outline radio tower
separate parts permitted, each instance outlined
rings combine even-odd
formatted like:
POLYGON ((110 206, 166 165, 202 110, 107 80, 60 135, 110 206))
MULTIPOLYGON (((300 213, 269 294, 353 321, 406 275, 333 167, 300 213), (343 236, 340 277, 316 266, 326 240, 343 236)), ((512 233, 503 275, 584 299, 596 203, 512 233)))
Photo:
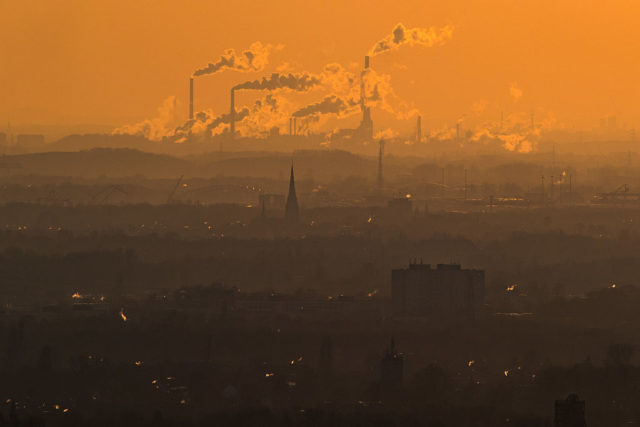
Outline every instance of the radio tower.
POLYGON ((378 174, 377 183, 378 191, 381 192, 384 183, 383 178, 383 162, 384 148, 385 142, 382 138, 379 142, 379 149, 378 170, 378 174))

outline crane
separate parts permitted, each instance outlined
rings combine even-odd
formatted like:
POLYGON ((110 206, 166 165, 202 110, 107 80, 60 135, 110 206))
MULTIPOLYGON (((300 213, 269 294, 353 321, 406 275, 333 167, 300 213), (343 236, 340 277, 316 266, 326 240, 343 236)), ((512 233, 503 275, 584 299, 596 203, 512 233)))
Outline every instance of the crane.
POLYGON ((184 175, 181 175, 177 181, 171 192, 170 192, 168 197, 167 200, 167 204, 169 204, 171 203, 174 196, 183 179, 184 175))
POLYGON ((113 193, 118 192, 126 196, 129 193, 121 187, 117 185, 111 185, 105 188, 104 188, 93 195, 90 200, 90 204, 96 203, 97 204, 106 204, 113 193), (98 197, 103 196, 100 198, 98 197))

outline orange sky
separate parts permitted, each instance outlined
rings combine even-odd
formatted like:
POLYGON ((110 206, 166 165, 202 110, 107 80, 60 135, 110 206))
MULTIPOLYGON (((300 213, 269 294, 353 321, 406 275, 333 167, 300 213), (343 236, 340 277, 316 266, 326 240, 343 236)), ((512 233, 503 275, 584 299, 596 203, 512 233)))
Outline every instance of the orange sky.
MULTIPOLYGON (((640 126, 640 2, 632 0, 442 1, 336 1, 300 2, 136 0, 29 0, 0 2, 0 124, 11 118, 13 125, 40 124, 68 126, 82 124, 122 125, 151 117, 165 98, 175 94, 181 104, 179 114, 186 118, 188 77, 195 69, 217 59, 226 48, 244 49, 256 41, 285 44, 283 49, 271 55, 269 64, 263 73, 243 74, 232 71, 198 78, 196 107, 227 110, 229 86, 273 71, 287 61, 294 71, 320 72, 326 63, 361 64, 363 55, 399 22, 411 27, 454 25, 454 37, 441 47, 407 47, 375 57, 371 64, 377 71, 389 74, 397 95, 422 113, 426 127, 446 125, 484 105, 479 115, 485 119, 499 117, 499 112, 528 112, 534 109, 539 116, 552 116, 566 127, 592 128, 603 116, 616 115, 620 125, 640 126), (516 102, 509 94, 512 84, 523 94, 516 102)), ((378 114, 384 125, 404 129, 413 125, 378 114)))

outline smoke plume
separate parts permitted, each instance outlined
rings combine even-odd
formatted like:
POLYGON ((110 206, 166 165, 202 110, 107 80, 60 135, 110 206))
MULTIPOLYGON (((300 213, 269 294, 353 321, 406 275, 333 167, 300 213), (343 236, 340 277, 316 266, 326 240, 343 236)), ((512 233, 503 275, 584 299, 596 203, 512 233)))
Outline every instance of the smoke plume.
POLYGON ((371 57, 391 50, 395 50, 404 45, 414 46, 417 45, 426 47, 430 47, 443 44, 452 37, 453 31, 453 27, 448 25, 440 28, 436 27, 422 28, 406 28, 402 23, 398 23, 390 34, 376 43, 369 53, 371 57))
POLYGON ((228 69, 243 72, 262 71, 268 63, 269 56, 272 50, 281 48, 283 46, 274 46, 270 44, 263 45, 261 42, 254 42, 248 49, 238 54, 234 49, 227 49, 216 62, 210 63, 206 66, 198 69, 193 73, 192 77, 214 74, 220 71, 228 69))
POLYGON ((166 135, 170 133, 176 121, 176 96, 170 96, 164 100, 162 104, 158 107, 156 117, 131 125, 124 125, 113 130, 111 134, 120 135, 125 134, 142 136, 153 141, 158 141, 163 139, 166 135))
MULTIPOLYGON (((228 130, 231 119, 231 114, 227 112, 216 116, 211 110, 199 111, 195 116, 194 119, 188 120, 168 134, 167 137, 174 142, 179 143, 185 142, 191 139, 196 139, 201 138, 206 139, 223 133, 228 130)), ((271 94, 261 99, 257 99, 252 106, 244 106, 236 110, 235 115, 235 120, 236 124, 243 123, 242 132, 243 136, 253 136, 257 135, 256 129, 258 124, 274 126, 276 122, 282 124, 288 120, 285 115, 279 114, 280 108, 280 100, 271 94)))
POLYGON ((233 87, 234 90, 242 89, 261 90, 270 90, 283 89, 285 88, 300 92, 304 92, 320 84, 321 80, 320 77, 308 73, 294 74, 287 74, 273 73, 270 76, 255 80, 242 83, 233 87))
POLYGON ((303 117, 315 115, 333 114, 338 116, 342 116, 346 112, 350 110, 358 111, 358 101, 354 99, 344 99, 335 95, 330 95, 325 97, 322 101, 302 107, 293 113, 293 117, 303 117))

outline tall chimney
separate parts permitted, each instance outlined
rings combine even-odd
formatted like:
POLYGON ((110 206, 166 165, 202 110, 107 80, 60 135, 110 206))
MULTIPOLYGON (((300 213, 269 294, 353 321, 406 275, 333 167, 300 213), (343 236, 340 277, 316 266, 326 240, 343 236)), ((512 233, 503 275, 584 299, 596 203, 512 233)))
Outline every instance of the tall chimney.
POLYGON ((189 119, 192 120, 194 116, 193 102, 194 100, 194 80, 192 76, 189 80, 189 119))
POLYGON ((230 98, 230 135, 231 139, 233 139, 235 135, 235 93, 233 88, 231 89, 230 98))
POLYGON ((421 117, 419 114, 417 117, 416 142, 419 143, 421 142, 421 117))
POLYGON ((361 73, 360 102, 361 110, 363 118, 363 124, 366 119, 366 111, 365 88, 365 81, 364 77, 366 72, 369 68, 370 65, 369 56, 364 56, 364 67, 361 73))
POLYGON ((293 134, 294 136, 297 135, 297 124, 296 122, 297 120, 295 116, 293 119, 293 134))
POLYGON ((378 171, 377 182, 378 192, 381 192, 384 184, 383 175, 383 162, 384 148, 385 142, 382 138, 379 142, 379 150, 378 167, 378 171))

